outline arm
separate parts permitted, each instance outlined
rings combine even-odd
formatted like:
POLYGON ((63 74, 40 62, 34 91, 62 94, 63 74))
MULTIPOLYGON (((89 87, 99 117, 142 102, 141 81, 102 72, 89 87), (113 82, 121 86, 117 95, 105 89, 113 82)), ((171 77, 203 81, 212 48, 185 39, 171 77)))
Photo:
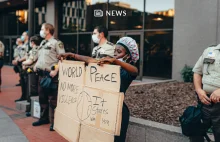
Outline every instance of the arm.
POLYGON ((20 62, 26 61, 26 57, 24 57, 18 60, 20 62))
POLYGON ((29 60, 24 61, 22 64, 26 66, 29 66, 33 64, 34 63, 33 60, 27 59, 29 60))
POLYGON ((116 59, 116 58, 105 57, 101 59, 98 64, 104 64, 105 62, 109 62, 113 64, 115 64, 121 66, 124 70, 128 71, 131 75, 135 76, 138 75, 138 69, 134 66, 128 63, 122 62, 116 59))
POLYGON ((59 55, 58 54, 58 59, 61 60, 62 58, 66 59, 68 57, 73 58, 79 61, 83 61, 87 63, 97 63, 98 61, 96 59, 86 56, 76 54, 72 53, 64 53, 59 55))
POLYGON ((194 73, 193 79, 194 85, 196 92, 199 92, 199 90, 202 90, 202 76, 200 74, 194 73))
POLYGON ((135 76, 138 75, 138 71, 137 67, 134 66, 128 63, 122 62, 116 59, 115 59, 114 63, 117 65, 121 66, 121 67, 130 73, 130 74, 135 76))

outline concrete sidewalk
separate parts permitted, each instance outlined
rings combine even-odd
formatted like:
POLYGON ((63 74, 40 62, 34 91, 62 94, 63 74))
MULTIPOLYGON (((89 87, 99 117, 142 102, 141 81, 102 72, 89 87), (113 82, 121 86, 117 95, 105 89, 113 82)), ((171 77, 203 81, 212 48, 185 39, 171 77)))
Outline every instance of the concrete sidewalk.
POLYGON ((0 122, 0 142, 24 142, 28 141, 33 142, 67 142, 64 138, 54 131, 54 132, 49 131, 50 124, 49 126, 49 124, 37 127, 32 127, 32 123, 38 119, 36 119, 32 117, 26 117, 25 113, 18 110, 16 110, 16 105, 14 101, 15 100, 21 97, 21 87, 16 87, 15 84, 19 83, 19 78, 18 74, 15 74, 12 67, 6 66, 4 66, 2 70, 2 92, 0 92, 0 108, 2 113, 3 110, 4 114, 0 113, 0 120, 1 120, 2 116, 4 118, 10 118, 10 121, 8 120, 3 119, 0 122), (15 136, 20 133, 17 133, 20 132, 21 136, 22 136, 22 132, 26 137, 28 139, 20 140, 19 139, 19 135, 17 135, 17 139, 13 139, 7 136, 15 136), (15 126, 17 125, 14 130, 16 130, 14 133, 11 125, 15 126), (11 123, 10 125, 6 123, 7 122, 11 123), (5 139, 1 139, 1 137, 3 138, 5 139))
POLYGON ((27 138, 24 135, 18 127, 8 115, 0 109, 0 142, 28 142, 27 138))

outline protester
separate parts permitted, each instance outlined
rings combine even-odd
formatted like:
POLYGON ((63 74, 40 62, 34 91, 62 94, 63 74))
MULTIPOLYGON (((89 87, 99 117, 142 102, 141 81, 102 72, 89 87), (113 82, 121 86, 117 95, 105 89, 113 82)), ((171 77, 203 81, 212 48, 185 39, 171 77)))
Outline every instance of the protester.
POLYGON ((23 67, 23 69, 27 71, 27 79, 26 83, 27 87, 27 102, 29 102, 30 104, 28 108, 26 110, 26 115, 27 117, 31 116, 31 112, 30 114, 31 109, 31 101, 30 97, 36 95, 38 95, 37 87, 38 85, 38 75, 37 77, 36 72, 33 71, 33 68, 36 62, 37 62, 38 56, 38 50, 40 43, 40 39, 36 36, 34 36, 30 38, 30 47, 32 48, 29 52, 29 56, 27 56, 27 60, 22 63, 23 67))
MULTIPOLYGON (((139 59, 139 54, 137 45, 135 40, 129 37, 123 37, 117 42, 115 48, 114 57, 110 54, 101 55, 107 57, 104 57, 99 60, 89 57, 76 54, 72 53, 68 53, 60 54, 58 57, 60 60, 64 58, 64 59, 68 57, 73 58, 80 61, 83 61, 87 63, 97 63, 100 65, 107 63, 109 63, 121 66, 120 74, 121 82, 120 88, 120 92, 126 93, 126 91, 134 79, 137 77, 138 73, 138 69, 134 66, 135 64, 139 59)), ((120 136, 115 136, 115 142, 125 142, 127 130, 129 122, 129 110, 126 104, 124 103, 123 102, 122 119, 120 136)))
POLYGON ((44 23, 46 24, 43 24, 40 32, 40 36, 45 39, 41 42, 39 49, 39 54, 37 62, 34 68, 34 69, 39 75, 39 82, 38 86, 39 94, 39 101, 41 109, 41 116, 39 120, 33 123, 33 126, 39 126, 45 124, 51 123, 50 130, 51 131, 55 131, 53 130, 54 118, 54 111, 57 105, 58 85, 58 74, 57 70, 51 70, 51 68, 57 64, 59 60, 57 59, 57 55, 63 53, 65 53, 64 46, 62 42, 56 39, 55 40, 53 36, 54 32, 54 26, 48 23, 44 23), (47 86, 48 81, 49 83, 52 82, 52 86, 47 86), (50 122, 48 114, 50 111, 50 122))

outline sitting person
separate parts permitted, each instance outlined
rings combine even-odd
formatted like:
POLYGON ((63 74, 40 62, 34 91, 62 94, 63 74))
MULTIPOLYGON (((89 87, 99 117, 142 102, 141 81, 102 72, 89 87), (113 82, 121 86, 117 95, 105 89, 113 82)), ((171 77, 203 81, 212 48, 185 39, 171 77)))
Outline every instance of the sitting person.
MULTIPOLYGON (((70 57, 76 60, 83 61, 87 63, 97 63, 100 65, 102 65, 106 63, 109 63, 121 66, 120 75, 121 79, 120 92, 126 93, 126 91, 134 79, 137 77, 138 73, 138 69, 134 66, 136 62, 137 62, 139 58, 139 54, 137 45, 135 40, 129 37, 121 37, 123 38, 119 39, 115 46, 115 48, 114 57, 111 57, 111 55, 106 54, 106 57, 104 57, 98 60, 93 58, 76 54, 72 53, 66 53, 58 55, 58 59, 62 60, 68 57, 70 57)), ((120 136, 115 136, 115 142, 125 142, 127 130, 129 122, 129 110, 126 104, 124 102, 123 104, 122 115, 122 119, 120 136)))

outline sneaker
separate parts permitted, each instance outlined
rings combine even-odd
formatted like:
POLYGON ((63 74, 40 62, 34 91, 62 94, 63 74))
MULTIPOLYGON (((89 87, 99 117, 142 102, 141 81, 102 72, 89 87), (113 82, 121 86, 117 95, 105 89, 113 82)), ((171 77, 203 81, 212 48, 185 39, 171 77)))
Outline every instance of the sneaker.
POLYGON ((50 131, 55 131, 53 128, 53 126, 55 125, 51 124, 50 129, 50 131))
POLYGON ((39 120, 31 124, 34 126, 41 126, 39 125, 49 124, 50 123, 49 120, 39 120))
POLYGON ((25 99, 22 98, 15 100, 15 102, 27 100, 25 99))
POLYGON ((29 117, 31 116, 31 113, 30 112, 26 112, 26 116, 29 117))

